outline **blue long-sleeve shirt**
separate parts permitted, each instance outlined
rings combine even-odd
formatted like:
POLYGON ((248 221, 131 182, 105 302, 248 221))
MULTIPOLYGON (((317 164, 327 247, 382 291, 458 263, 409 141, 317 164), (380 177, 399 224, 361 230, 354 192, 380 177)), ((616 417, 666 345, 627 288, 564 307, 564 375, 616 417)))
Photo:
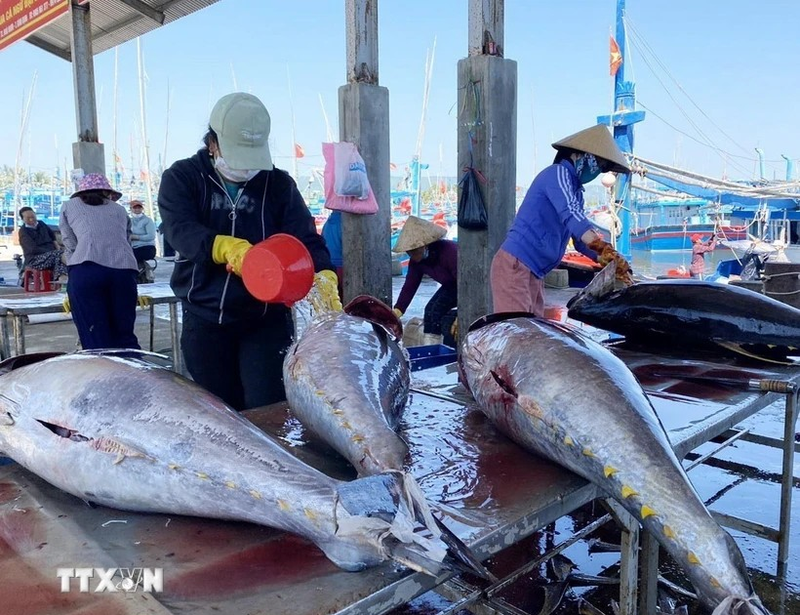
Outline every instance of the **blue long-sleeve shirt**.
POLYGON ((563 160, 542 170, 533 181, 521 205, 514 221, 501 248, 521 261, 537 278, 542 278, 560 263, 570 238, 579 251, 596 260, 596 254, 579 239, 586 232, 594 227, 584 213, 583 187, 571 162, 563 160))
POLYGON ((156 228, 152 219, 145 215, 139 217, 131 216, 131 235, 137 236, 137 239, 131 239, 131 244, 133 248, 144 246, 155 245, 156 228))
POLYGON ((332 265, 337 268, 343 266, 342 241, 342 228, 341 211, 335 210, 331 212, 322 229, 322 235, 329 251, 332 265))

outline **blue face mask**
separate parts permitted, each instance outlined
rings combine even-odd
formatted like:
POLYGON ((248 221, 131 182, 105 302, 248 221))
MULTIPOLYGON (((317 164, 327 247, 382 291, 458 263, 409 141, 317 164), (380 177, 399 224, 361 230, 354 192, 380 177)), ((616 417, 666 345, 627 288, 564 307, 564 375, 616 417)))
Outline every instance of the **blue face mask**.
POLYGON ((596 178, 601 172, 595 156, 591 154, 585 153, 575 162, 575 166, 578 177, 581 184, 587 184, 596 178))

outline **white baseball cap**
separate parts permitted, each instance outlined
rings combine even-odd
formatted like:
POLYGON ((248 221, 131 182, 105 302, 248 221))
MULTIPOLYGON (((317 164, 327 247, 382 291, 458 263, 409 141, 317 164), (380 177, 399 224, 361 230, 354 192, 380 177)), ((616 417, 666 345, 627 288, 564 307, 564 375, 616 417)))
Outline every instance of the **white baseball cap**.
POLYGON ((246 93, 237 92, 225 96, 216 103, 211 113, 209 125, 216 132, 221 153, 229 167, 236 170, 270 170, 274 168, 268 144, 271 122, 267 109, 257 97, 246 93))

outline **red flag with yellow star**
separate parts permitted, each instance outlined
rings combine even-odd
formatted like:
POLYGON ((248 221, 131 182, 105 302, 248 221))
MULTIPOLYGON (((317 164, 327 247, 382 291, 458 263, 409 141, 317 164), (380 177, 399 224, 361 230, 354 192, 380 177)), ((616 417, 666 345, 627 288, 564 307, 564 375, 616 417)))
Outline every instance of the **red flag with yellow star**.
POLYGON ((619 68, 623 61, 623 58, 618 45, 614 38, 610 36, 610 75, 615 76, 619 68))

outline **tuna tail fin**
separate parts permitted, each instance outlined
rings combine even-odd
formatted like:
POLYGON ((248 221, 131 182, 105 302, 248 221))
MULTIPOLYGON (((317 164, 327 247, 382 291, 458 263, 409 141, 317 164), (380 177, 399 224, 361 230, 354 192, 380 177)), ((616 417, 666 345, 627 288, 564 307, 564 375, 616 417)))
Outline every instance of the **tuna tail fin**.
POLYGON ((743 598, 739 596, 727 596, 714 610, 712 615, 772 615, 763 605, 758 597, 753 593, 749 598, 743 598))
POLYGON ((447 545, 448 553, 453 557, 463 570, 477 575, 494 583, 500 580, 486 568, 480 561, 471 549, 465 544, 438 518, 434 517, 438 527, 441 532, 441 540, 447 545))

